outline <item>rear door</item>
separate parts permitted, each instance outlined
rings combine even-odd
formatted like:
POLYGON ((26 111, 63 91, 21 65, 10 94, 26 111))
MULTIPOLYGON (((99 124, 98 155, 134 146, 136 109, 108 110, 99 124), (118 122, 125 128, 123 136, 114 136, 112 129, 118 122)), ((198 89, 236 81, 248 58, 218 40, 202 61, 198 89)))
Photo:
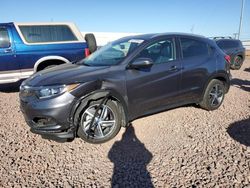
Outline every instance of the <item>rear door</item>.
POLYGON ((0 26, 0 83, 5 81, 2 80, 16 81, 14 80, 20 76, 20 71, 18 63, 16 61, 15 53, 14 48, 15 50, 14 45, 11 41, 12 41, 12 37, 11 32, 9 28, 5 26, 0 26))
POLYGON ((182 101, 193 102, 199 100, 202 94, 204 86, 209 76, 215 69, 216 60, 214 59, 213 52, 209 45, 204 41, 200 40, 196 38, 186 37, 180 37, 179 42, 182 54, 181 67, 182 65, 182 74, 181 85, 182 101))
POLYGON ((19 70, 19 65, 16 64, 16 61, 14 51, 14 46, 11 42, 11 34, 10 30, 6 27, 4 26, 0 26, 0 70, 1 72, 6 71, 12 71, 19 70))
POLYGON ((131 114, 137 116, 144 115, 148 113, 154 112, 167 106, 177 102, 175 99, 179 92, 179 87, 181 75, 180 72, 180 62, 176 58, 176 47, 174 38, 166 38, 154 42, 144 49, 139 53, 135 59, 140 58, 151 58, 153 61, 153 66, 149 68, 136 70, 134 69, 130 69, 126 70, 127 86, 127 91, 130 107, 131 114))

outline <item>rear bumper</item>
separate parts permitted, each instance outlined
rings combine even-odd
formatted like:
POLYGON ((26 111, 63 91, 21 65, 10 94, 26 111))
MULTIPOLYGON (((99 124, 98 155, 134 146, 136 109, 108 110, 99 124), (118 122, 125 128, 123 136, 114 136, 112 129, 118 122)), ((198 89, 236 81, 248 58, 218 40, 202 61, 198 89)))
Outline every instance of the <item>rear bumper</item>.
POLYGON ((75 97, 69 93, 64 93, 63 95, 53 98, 44 100, 40 100, 32 98, 23 100, 21 97, 20 102, 20 107, 26 121, 29 126, 32 133, 39 134, 44 138, 61 141, 66 141, 69 139, 74 139, 76 130, 76 128, 72 125, 70 117, 71 110, 75 100, 75 97))

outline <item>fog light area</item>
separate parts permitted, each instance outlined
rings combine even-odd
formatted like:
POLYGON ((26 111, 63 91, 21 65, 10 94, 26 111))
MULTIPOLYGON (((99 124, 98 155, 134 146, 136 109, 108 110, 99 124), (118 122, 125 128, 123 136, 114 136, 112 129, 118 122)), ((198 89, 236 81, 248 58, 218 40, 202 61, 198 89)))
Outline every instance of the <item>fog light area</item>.
POLYGON ((33 121, 36 125, 38 127, 52 126, 56 125, 56 122, 52 119, 54 118, 46 117, 37 117, 33 119, 33 121))

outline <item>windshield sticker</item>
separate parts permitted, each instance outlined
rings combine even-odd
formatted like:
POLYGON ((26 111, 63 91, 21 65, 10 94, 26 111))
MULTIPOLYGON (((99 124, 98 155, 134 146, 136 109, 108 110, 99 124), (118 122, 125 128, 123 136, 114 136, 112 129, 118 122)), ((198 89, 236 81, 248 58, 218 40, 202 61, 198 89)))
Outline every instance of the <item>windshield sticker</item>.
POLYGON ((138 43, 139 44, 143 42, 145 40, 139 39, 132 39, 127 42, 134 43, 138 43))

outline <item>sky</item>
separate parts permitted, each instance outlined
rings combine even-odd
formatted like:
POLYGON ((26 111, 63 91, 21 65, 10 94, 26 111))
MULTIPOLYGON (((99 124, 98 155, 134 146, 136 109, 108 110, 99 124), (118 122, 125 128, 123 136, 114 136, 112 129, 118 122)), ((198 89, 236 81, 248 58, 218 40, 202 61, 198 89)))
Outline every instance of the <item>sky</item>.
MULTIPOLYGON (((115 32, 138 33, 184 32, 198 34, 209 37, 218 36, 233 36, 234 33, 238 33, 241 7, 241 0, 154 0, 90 0, 38 0, 1 0, 0 22, 46 22, 50 21, 57 22, 74 22, 82 32, 115 32)), ((250 39, 250 0, 245 0, 245 4, 243 18, 241 40, 250 39)))

